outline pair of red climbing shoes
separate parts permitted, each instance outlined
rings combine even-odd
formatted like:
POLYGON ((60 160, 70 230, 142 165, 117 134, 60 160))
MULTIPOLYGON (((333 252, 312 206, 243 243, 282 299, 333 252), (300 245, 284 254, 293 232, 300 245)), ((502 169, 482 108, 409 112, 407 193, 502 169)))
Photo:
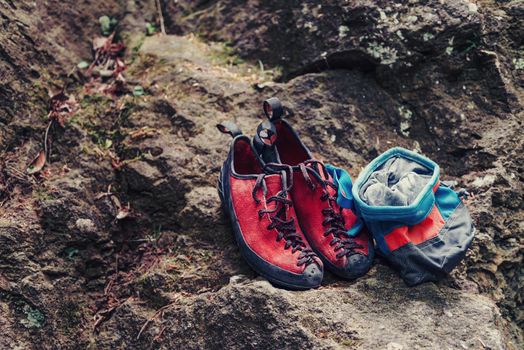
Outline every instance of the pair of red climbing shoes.
POLYGON ((261 123, 253 140, 244 135, 234 123, 228 122, 216 125, 221 132, 230 134, 233 138, 228 156, 221 169, 218 187, 224 209, 232 224, 236 241, 245 260, 258 273, 276 285, 291 289, 306 289, 318 287, 323 279, 324 268, 343 278, 354 279, 363 275, 369 270, 374 256, 373 245, 361 220, 356 217, 351 207, 343 206, 347 194, 341 186, 341 181, 335 168, 313 158, 310 152, 287 121, 283 119, 284 109, 278 99, 272 98, 265 101, 263 107, 268 120, 261 123))

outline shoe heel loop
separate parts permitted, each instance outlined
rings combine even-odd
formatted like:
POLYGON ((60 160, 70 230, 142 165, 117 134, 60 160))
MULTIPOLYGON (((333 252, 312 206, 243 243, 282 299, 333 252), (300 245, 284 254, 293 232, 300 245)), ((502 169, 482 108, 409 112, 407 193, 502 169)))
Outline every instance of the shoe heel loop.
POLYGON ((235 138, 235 137, 243 134, 241 130, 234 122, 229 121, 225 121, 223 122, 216 125, 216 126, 219 131, 223 133, 231 135, 231 137, 235 138))
POLYGON ((270 121, 274 121, 280 119, 282 119, 284 115, 284 109, 281 102, 278 98, 274 97, 268 99, 263 102, 263 109, 266 116, 270 121))
POLYGON ((269 121, 262 121, 257 128, 257 134, 255 138, 257 142, 259 142, 267 146, 273 146, 276 140, 277 136, 277 132, 275 127, 274 124, 269 121))

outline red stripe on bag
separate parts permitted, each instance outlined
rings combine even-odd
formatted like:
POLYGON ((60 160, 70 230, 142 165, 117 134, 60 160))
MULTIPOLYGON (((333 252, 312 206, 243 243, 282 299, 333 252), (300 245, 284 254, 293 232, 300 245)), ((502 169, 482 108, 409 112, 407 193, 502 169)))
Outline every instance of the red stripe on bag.
POLYGON ((406 226, 400 227, 395 229, 388 234, 384 236, 386 243, 391 251, 393 251, 411 242, 416 245, 426 241, 437 236, 439 231, 443 228, 445 222, 436 205, 435 205, 429 215, 423 221, 416 225, 410 227, 406 226))
POLYGON ((384 236, 386 243, 391 251, 393 251, 409 243, 410 242, 407 236, 408 227, 407 226, 403 226, 394 230, 388 234, 384 236))

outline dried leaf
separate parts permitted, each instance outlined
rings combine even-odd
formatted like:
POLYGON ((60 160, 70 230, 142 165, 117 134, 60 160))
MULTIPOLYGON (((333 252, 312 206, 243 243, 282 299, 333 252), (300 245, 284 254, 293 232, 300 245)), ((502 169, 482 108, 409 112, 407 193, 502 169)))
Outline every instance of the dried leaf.
POLYGON ((158 134, 159 132, 158 130, 146 127, 144 127, 138 130, 135 130, 129 133, 130 138, 134 141, 146 138, 151 137, 158 134))
POLYGON ((76 109, 78 104, 74 96, 69 96, 65 94, 63 88, 61 91, 51 96, 48 118, 51 120, 56 120, 60 125, 60 126, 64 127, 66 118, 70 116, 76 109))
POLYGON ((71 169, 66 165, 64 165, 61 170, 59 174, 60 176, 64 176, 65 174, 69 173, 71 169))
POLYGON ((126 65, 122 57, 125 49, 124 42, 113 42, 115 35, 115 31, 107 37, 95 37, 93 41, 94 59, 88 70, 84 74, 91 77, 91 81, 86 84, 86 91, 90 92, 92 91, 113 97, 125 91, 124 87, 125 79, 121 73, 126 69, 126 65))
POLYGON ((93 40, 93 50, 96 51, 97 51, 107 45, 105 44, 110 40, 112 40, 112 37, 108 38, 104 37, 95 37, 93 40))
POLYGON ((57 90, 55 88, 51 87, 47 89, 48 95, 50 99, 53 99, 54 97, 63 93, 63 88, 61 88, 57 90))
POLYGON ((95 200, 99 200, 106 197, 111 195, 111 193, 102 193, 98 194, 95 198, 95 200))
POLYGON ((113 158, 113 156, 111 160, 111 164, 113 168, 113 169, 118 170, 123 166, 123 163, 117 158, 113 158))
POLYGON ((110 197, 113 203, 117 210, 118 211, 119 211, 123 208, 122 207, 120 200, 115 196, 112 196, 110 197))
POLYGON ((114 71, 109 69, 102 69, 98 71, 98 72, 101 77, 106 77, 104 78, 111 77, 114 73, 114 71))
POLYGON ((98 200, 108 196, 113 196, 113 193, 111 191, 112 187, 111 183, 110 185, 108 185, 107 191, 99 194, 94 198, 97 200, 98 200))
POLYGON ((39 153, 27 168, 27 173, 29 174, 33 174, 37 173, 41 171, 45 165, 46 161, 46 157, 45 153, 42 149, 39 153))
POLYGON ((121 68, 125 68, 126 66, 124 62, 119 58, 117 58, 116 61, 117 66, 121 68))
POLYGON ((121 207, 116 216, 116 220, 121 220, 125 218, 129 215, 130 211, 130 206, 129 203, 127 207, 121 207))

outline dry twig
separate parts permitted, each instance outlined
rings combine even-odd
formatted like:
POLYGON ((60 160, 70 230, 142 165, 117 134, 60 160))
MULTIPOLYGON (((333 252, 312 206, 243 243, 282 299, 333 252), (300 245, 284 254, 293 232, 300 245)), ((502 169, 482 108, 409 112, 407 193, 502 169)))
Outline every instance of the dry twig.
MULTIPOLYGON (((138 334, 136 339, 139 340, 140 336, 150 323, 154 321, 158 316, 162 316, 163 318, 163 313, 167 310, 175 305, 178 301, 178 299, 177 299, 171 303, 164 306, 157 310, 154 315, 147 320, 141 328, 138 334)), ((158 336, 164 331, 165 327, 161 331, 158 336)))
POLYGON ((158 12, 160 24, 161 32, 164 35, 166 35, 166 33, 164 21, 160 0, 155 0, 158 12))

